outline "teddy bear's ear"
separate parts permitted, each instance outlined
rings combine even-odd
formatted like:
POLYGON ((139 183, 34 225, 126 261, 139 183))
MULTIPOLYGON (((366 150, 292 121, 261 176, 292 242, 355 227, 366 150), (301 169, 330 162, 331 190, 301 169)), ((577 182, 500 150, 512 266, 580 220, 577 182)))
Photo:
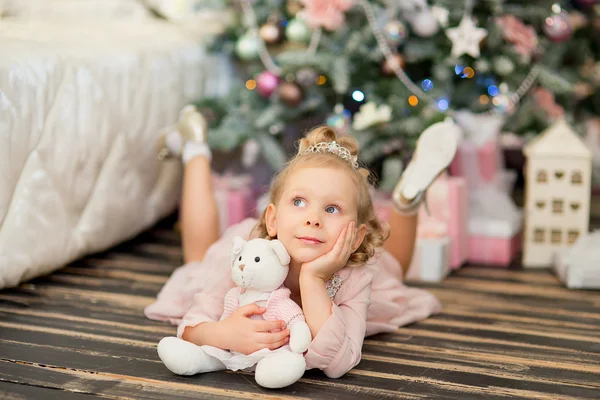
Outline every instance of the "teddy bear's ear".
POLYGON ((233 246, 231 256, 231 263, 233 264, 235 260, 239 255, 242 251, 244 246, 247 242, 241 237, 236 235, 233 239, 233 246))
POLYGON ((270 240, 271 246, 275 253, 278 257, 281 264, 284 265, 289 265, 290 261, 290 257, 282 242, 278 240, 270 240))

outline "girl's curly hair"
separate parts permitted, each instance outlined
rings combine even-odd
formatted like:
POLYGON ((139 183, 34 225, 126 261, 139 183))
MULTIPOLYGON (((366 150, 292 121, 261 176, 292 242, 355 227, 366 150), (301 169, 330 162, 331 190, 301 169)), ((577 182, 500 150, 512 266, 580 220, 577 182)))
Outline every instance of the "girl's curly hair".
MULTIPOLYGON (((375 212, 370 194, 370 185, 368 181, 369 171, 363 168, 354 168, 349 161, 343 159, 337 155, 326 152, 304 154, 305 150, 314 145, 321 142, 335 142, 349 150, 353 158, 358 156, 359 146, 357 141, 353 137, 345 136, 339 136, 330 128, 325 125, 315 128, 299 141, 299 146, 297 155, 287 163, 284 169, 273 179, 270 190, 270 202, 276 205, 281 197, 284 185, 290 175, 298 168, 305 167, 306 165, 342 168, 350 175, 357 188, 357 225, 366 224, 366 234, 364 240, 355 252, 349 258, 347 266, 353 267, 364 265, 375 253, 378 248, 382 247, 389 234, 389 228, 381 224, 375 212)), ((272 238, 267 233, 265 216, 266 209, 251 233, 256 237, 272 238)))

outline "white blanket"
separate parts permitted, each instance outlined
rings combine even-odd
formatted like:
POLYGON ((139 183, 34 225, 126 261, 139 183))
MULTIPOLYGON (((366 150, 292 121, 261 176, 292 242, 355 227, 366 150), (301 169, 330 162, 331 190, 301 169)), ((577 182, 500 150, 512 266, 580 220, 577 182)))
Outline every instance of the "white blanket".
POLYGON ((174 122, 182 105, 201 97, 208 87, 218 88, 222 79, 227 80, 214 57, 207 56, 204 47, 173 25, 149 18, 134 18, 64 23, 53 21, 0 19, 0 289, 50 272, 83 255, 102 250, 133 236, 174 210, 178 202, 181 168, 177 163, 160 163, 155 157, 155 143, 159 129, 174 122), (219 68, 220 77, 212 74, 213 68, 219 68))

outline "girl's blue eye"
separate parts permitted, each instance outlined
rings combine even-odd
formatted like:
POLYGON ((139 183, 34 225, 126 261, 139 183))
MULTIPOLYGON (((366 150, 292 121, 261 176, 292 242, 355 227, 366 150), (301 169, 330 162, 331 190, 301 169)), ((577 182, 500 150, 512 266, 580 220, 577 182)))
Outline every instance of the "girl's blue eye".
POLYGON ((329 206, 324 210, 328 213, 338 213, 340 212, 338 208, 334 206, 329 206))
POLYGON ((298 198, 293 200, 295 201, 293 202, 294 206, 298 207, 302 207, 306 206, 306 202, 303 200, 298 198))

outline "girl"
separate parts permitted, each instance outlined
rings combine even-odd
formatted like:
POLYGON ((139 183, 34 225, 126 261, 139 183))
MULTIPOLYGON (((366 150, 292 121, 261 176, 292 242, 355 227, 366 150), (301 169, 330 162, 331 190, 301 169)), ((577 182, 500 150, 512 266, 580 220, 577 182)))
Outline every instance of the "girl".
MULTIPOLYGON (((209 345, 246 354, 263 349, 275 349, 287 343, 289 332, 284 321, 267 321, 250 319, 266 311, 255 305, 241 307, 229 317, 220 321, 225 293, 233 286, 230 276, 230 254, 233 236, 248 238, 260 237, 281 240, 291 257, 290 271, 284 285, 292 291, 292 299, 302 308, 313 339, 305 355, 307 369, 319 368, 330 378, 341 377, 360 361, 364 336, 393 330, 441 311, 439 301, 426 291, 408 288, 402 284, 402 266, 409 267, 416 235, 416 212, 427 188, 452 160, 458 141, 452 121, 428 129, 421 135, 413 158, 394 191, 395 212, 391 215, 389 238, 376 216, 369 193, 368 172, 357 164, 358 146, 353 137, 339 137, 329 127, 317 127, 300 141, 298 153, 273 180, 270 192, 270 203, 259 220, 248 219, 230 228, 218 239, 217 207, 211 188, 210 152, 206 144, 206 125, 201 115, 188 106, 182 113, 178 130, 166 133, 162 155, 182 153, 185 164, 181 216, 184 257, 187 264, 176 270, 158 295, 157 301, 145 309, 146 317, 178 324, 177 336, 190 343, 189 352, 197 345, 209 345)), ((215 359, 209 370, 223 369, 224 365, 215 359)), ((167 367, 178 374, 182 371, 170 366, 167 357, 160 356, 167 367)), ((184 372, 190 374, 209 371, 205 369, 184 372)))

